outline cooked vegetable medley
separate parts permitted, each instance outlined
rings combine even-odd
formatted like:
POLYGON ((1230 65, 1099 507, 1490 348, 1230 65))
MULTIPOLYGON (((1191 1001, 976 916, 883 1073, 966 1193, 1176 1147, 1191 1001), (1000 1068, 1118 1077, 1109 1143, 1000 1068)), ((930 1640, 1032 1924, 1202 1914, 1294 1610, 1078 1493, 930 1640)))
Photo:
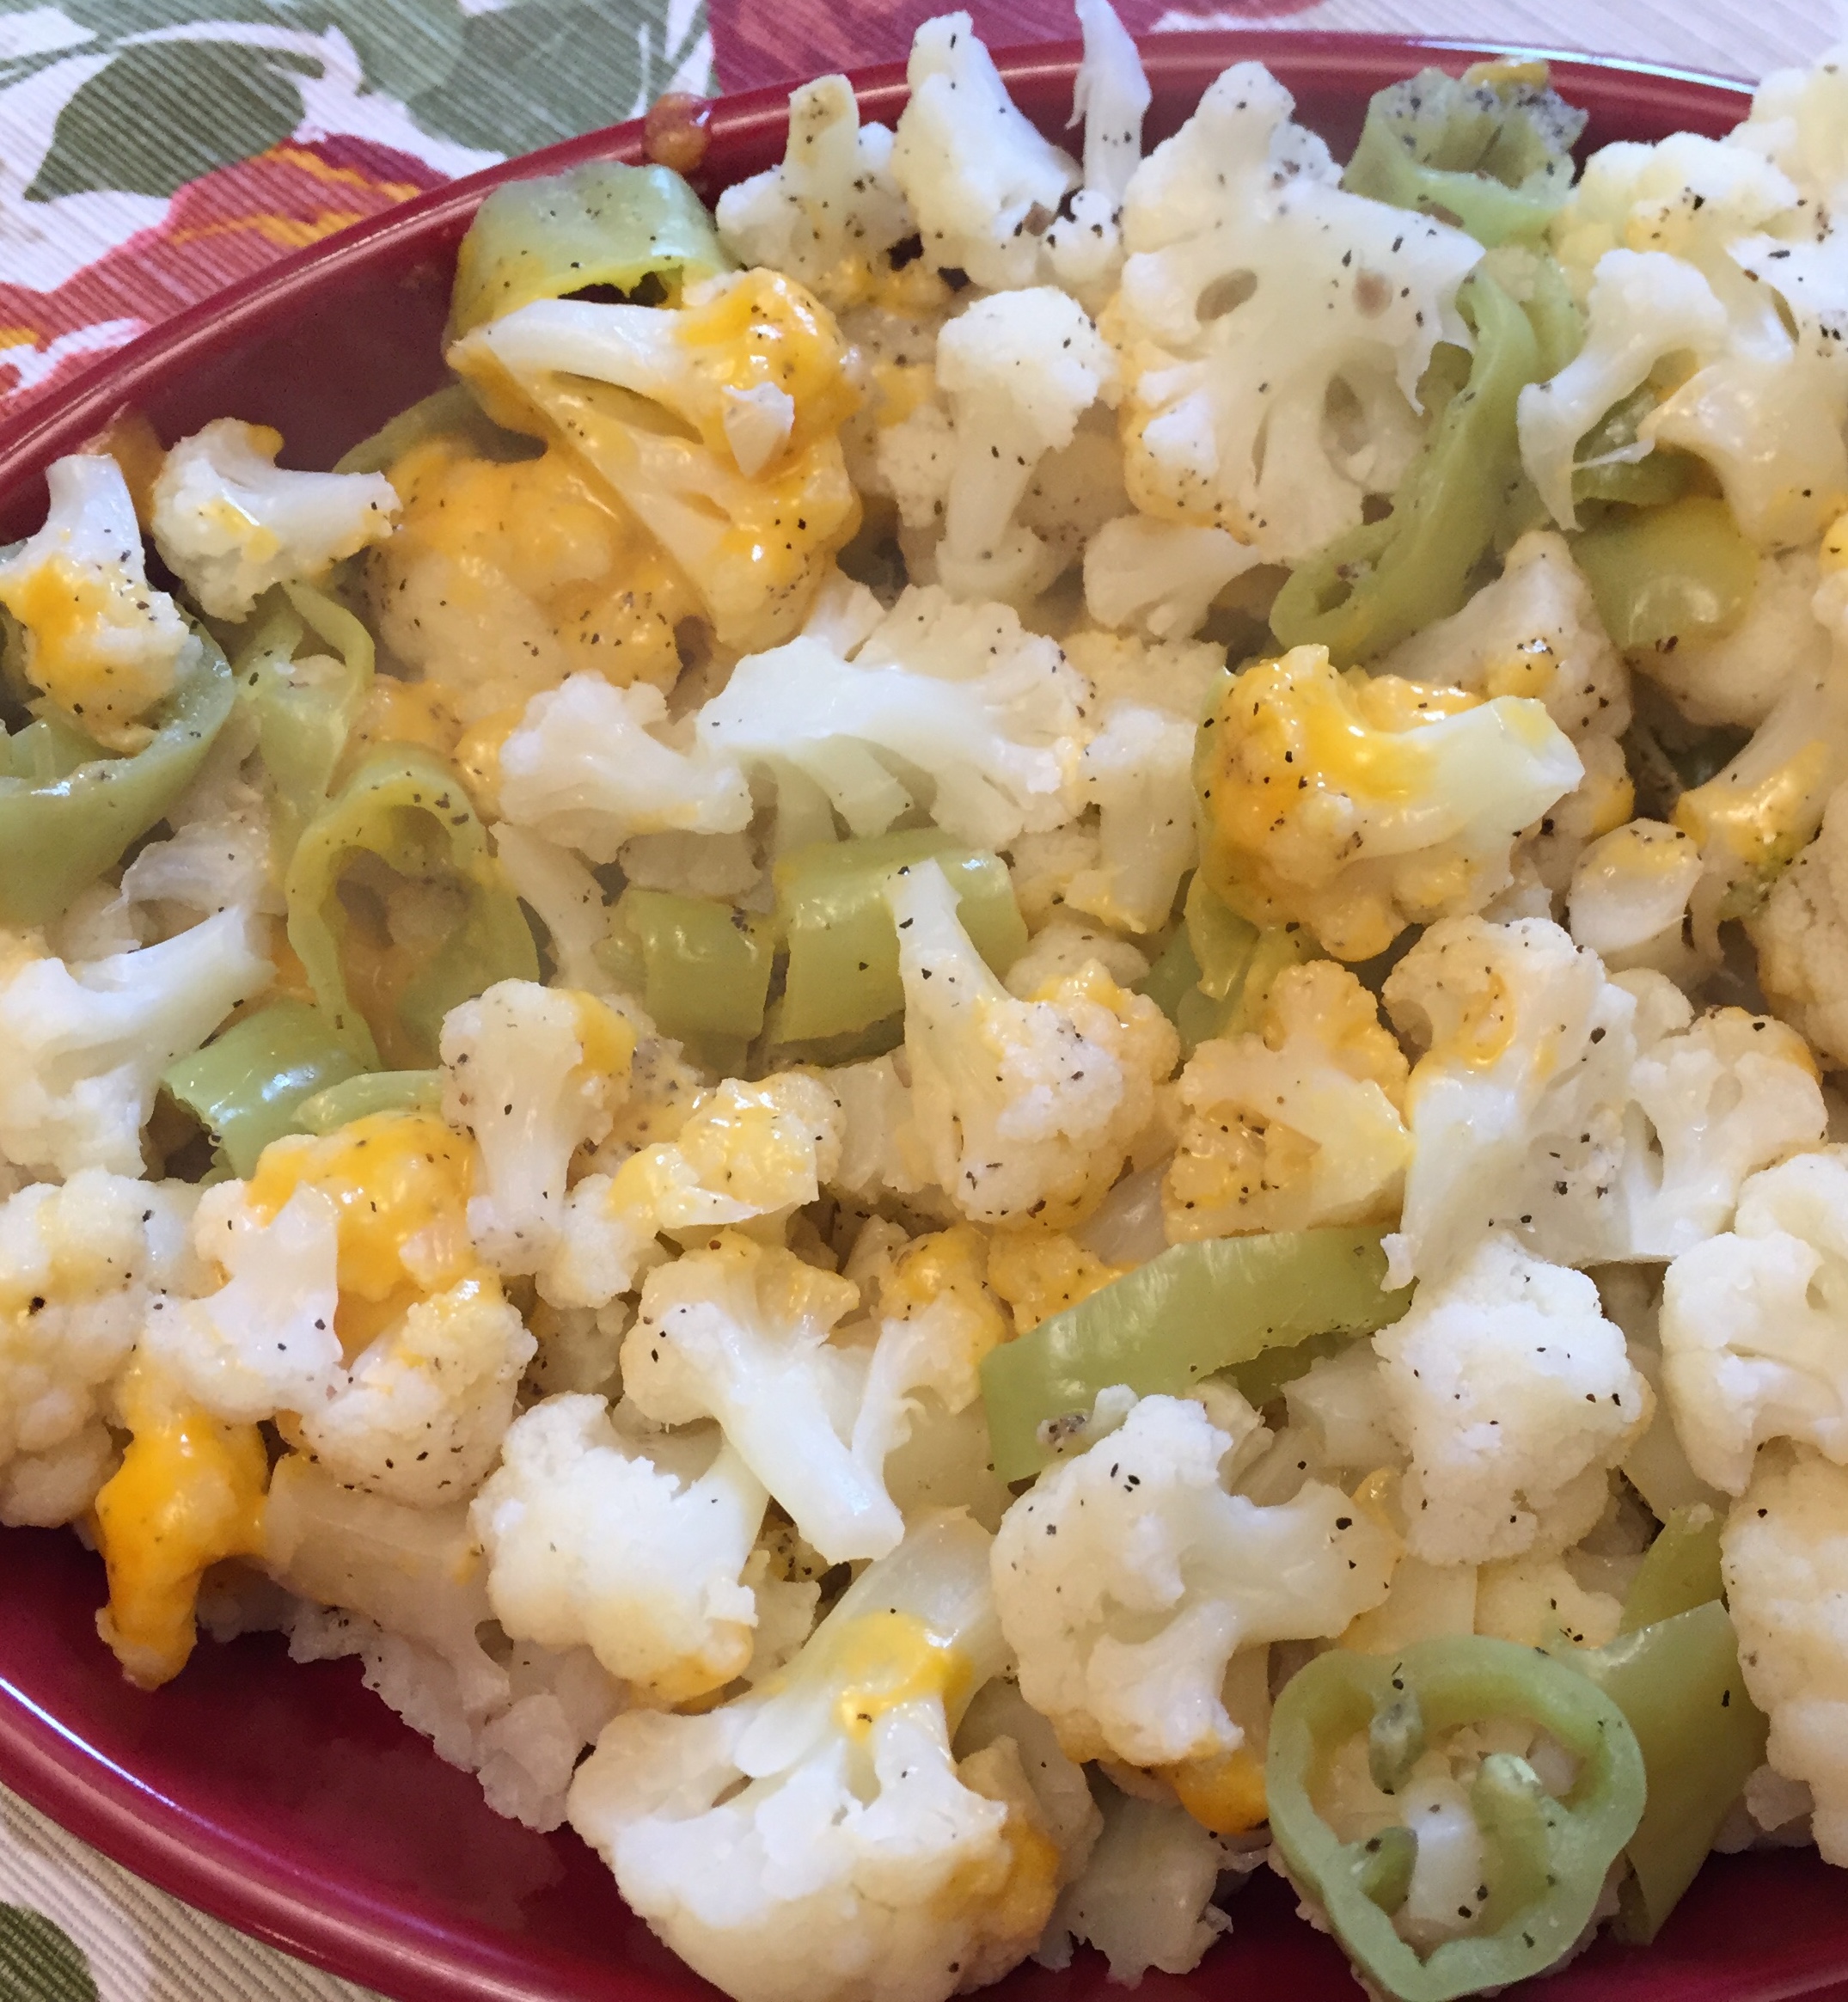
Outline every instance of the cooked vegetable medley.
POLYGON ((664 1941, 739 2002, 936 2002, 1090 1944, 1120 1981, 1195 1966, 1268 1865, 1380 1996, 1442 2002, 1557 1967, 1602 1928, 1648 1942, 1715 1850, 1808 1843, 1848 1867, 1848 68, 1772 77, 1735 132, 1573 154, 1585 122, 1531 63, 1426 72, 1380 94, 1344 171, 1263 67, 1236 64, 1145 158, 1147 83, 1108 0, 1081 0, 1080 160, 1026 121, 963 14, 921 28, 896 129, 866 125, 840 77, 796 91, 786 159, 706 207, 666 168, 596 163, 493 193, 461 249, 443 389, 324 472, 284 468, 278 433, 227 417, 165 448, 134 418, 52 468, 46 526, 0 556, 0 1521, 76 1528, 107 1568, 100 1638, 145 1688, 181 1674, 199 1639, 280 1629, 297 1660, 343 1656, 505 1815, 580 1832, 664 1941))

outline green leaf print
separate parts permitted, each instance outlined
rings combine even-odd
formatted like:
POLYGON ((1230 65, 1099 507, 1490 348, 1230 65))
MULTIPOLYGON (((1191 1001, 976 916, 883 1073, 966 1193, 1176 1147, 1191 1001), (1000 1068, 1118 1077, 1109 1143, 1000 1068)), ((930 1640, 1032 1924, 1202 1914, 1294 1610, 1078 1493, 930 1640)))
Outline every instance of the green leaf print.
POLYGON ((9 2002, 99 2002, 99 1992, 83 1953, 60 1926, 40 1913, 0 1902, 0 1993, 9 2002))
POLYGON ((42 163, 28 199, 46 199, 95 188, 99 162, 107 162, 109 187, 128 192, 163 197, 211 170, 253 156, 288 137, 302 117, 301 98, 294 77, 312 67, 311 60, 279 51, 190 39, 120 48, 110 64, 81 89, 59 117, 51 151, 42 163), (201 104, 212 107, 209 120, 198 115, 201 104))
POLYGON ((676 47, 665 47, 669 0, 517 0, 503 10, 476 15, 465 22, 463 55, 445 85, 410 100, 409 107, 422 129, 469 145, 515 155, 623 119, 664 89, 706 29, 705 7, 701 5, 676 47))

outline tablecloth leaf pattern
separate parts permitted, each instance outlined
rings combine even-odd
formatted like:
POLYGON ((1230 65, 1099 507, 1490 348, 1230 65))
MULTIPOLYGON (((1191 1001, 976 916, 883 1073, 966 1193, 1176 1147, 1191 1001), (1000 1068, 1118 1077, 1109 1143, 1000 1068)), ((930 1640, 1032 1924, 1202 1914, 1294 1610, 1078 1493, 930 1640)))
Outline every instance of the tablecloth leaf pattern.
MULTIPOLYGON (((956 0, 0 0, 0 422, 163 316, 274 260, 459 174, 638 113, 664 89, 731 89, 900 57, 916 23, 956 0)), ((129 1876, 0 1788, 0 2002, 368 2002, 361 1991, 218 1925, 129 1876)), ((1826 34, 1819 0, 1117 0, 1134 31, 1257 21, 1444 34, 1506 45, 1576 43, 1733 71, 1808 58, 1826 34)), ((966 0, 979 31, 997 45, 1072 36, 1071 0, 966 0)))

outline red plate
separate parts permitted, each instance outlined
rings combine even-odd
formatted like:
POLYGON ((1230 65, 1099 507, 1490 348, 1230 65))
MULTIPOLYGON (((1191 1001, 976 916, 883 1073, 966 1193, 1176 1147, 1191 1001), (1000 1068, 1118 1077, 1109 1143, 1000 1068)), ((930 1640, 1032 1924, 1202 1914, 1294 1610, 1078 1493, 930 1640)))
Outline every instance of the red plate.
MULTIPOLYGON (((201 1647, 182 1678, 153 1697, 125 1686, 93 1630, 101 1569, 68 1534, 0 1533, 0 1779, 128 1867, 235 1925, 407 2002, 693 2002, 714 1993, 678 1964, 621 1906, 601 1864, 568 1832, 542 1838, 490 1813, 471 1778, 445 1766, 361 1687, 355 1662, 293 1667, 271 1637, 201 1647)), ((0 432, 0 543, 30 532, 43 517, 43 466, 97 430, 125 402, 139 406, 168 441, 225 413, 280 428, 294 463, 321 467, 443 378, 438 346, 456 245, 481 197, 498 182, 591 157, 637 157, 640 128, 629 125, 459 182, 338 236, 183 313, 0 432)), ((1603 1944, 1534 1994, 1546 2002, 1775 2002, 1797 1995, 1848 1999, 1848 1882, 1805 1852, 1716 1860, 1648 1953, 1603 1944)), ((1148 44, 1154 138, 1173 130, 1220 69, 1241 57, 1266 61, 1296 94, 1300 114, 1344 150, 1373 90, 1435 58, 1453 69, 1475 53, 1380 38, 1253 33, 1161 35, 1148 44)), ((1143 1996, 1349 2001, 1356 1995, 1338 1951, 1296 1920, 1281 1883, 1264 1871, 1234 1904, 1234 1934, 1190 1978, 1148 1977, 1143 1996)), ((1689 75, 1560 59, 1555 73, 1564 95, 1592 113, 1588 144, 1726 129, 1746 108, 1740 88, 1689 75)), ((781 92, 725 101, 715 111, 703 187, 708 194, 780 156, 786 126, 781 92)), ((1049 132, 1065 125, 1077 48, 1059 45, 1001 60, 1017 101, 1049 132)), ((1103 2002, 1104 1963, 1087 1952, 1066 1977, 1027 1968, 1002 1986, 1006 2002, 1103 2002)), ((857 78, 866 113, 891 122, 903 105, 903 72, 894 65, 857 78)))

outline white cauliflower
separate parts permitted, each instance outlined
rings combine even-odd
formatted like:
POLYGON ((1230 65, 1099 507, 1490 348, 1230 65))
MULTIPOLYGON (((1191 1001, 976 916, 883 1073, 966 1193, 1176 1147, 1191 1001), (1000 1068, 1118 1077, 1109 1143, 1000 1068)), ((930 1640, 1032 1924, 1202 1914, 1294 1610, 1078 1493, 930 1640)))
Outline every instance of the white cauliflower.
POLYGON ((124 475, 112 457, 80 453, 55 461, 46 471, 52 504, 44 527, 0 560, 0 605, 17 621, 25 638, 23 670, 78 729, 110 750, 132 752, 152 735, 144 714, 174 691, 181 677, 182 658, 197 644, 171 597, 149 585, 138 524, 124 475))
POLYGON ((246 781, 242 768, 253 746, 254 731, 247 736, 236 711, 216 739, 197 775, 165 815, 168 837, 144 845, 122 874, 119 897, 124 915, 147 942, 150 915, 159 922, 154 935, 169 935, 182 925, 234 908, 264 916, 281 916, 286 909, 272 841, 271 804, 263 787, 246 781))
POLYGON ((1408 1065, 1394 1038, 1380 1021, 1374 999, 1346 969, 1319 960, 1284 969, 1266 997, 1257 1032, 1201 1043, 1180 1075, 1176 1093, 1188 1114, 1162 1188, 1166 1232, 1171 1242, 1257 1231, 1294 1230, 1395 1219, 1412 1144, 1400 1115, 1408 1065))
POLYGON ((1813 1067, 1799 1040, 1770 1019, 1723 1008, 1698 1019, 1672 982, 1646 970, 1607 979, 1598 959, 1545 919, 1498 925, 1463 918, 1433 927, 1388 977, 1383 995, 1394 1022, 1427 1051, 1413 1068, 1404 1104, 1416 1151, 1407 1179, 1401 1231, 1386 1240, 1393 1283, 1440 1277, 1490 1230, 1512 1234, 1539 1257, 1563 1264, 1671 1257, 1726 1226, 1746 1176, 1820 1138, 1825 1114, 1813 1067))
POLYGON ((1384 1597, 1397 1555, 1395 1538, 1334 1487, 1309 1482, 1289 1503, 1268 1509, 1221 1488, 1218 1466, 1232 1442, 1195 1401, 1154 1395, 1140 1399, 1122 1425, 1080 1455, 1049 1469, 1005 1517, 992 1554, 997 1605, 1027 1701, 1051 1720, 1069 1757, 1112 1756, 1141 1766, 1167 1765, 1238 1749, 1243 1735, 1221 1703, 1221 1683, 1234 1651, 1275 1640, 1331 1637, 1384 1597))
POLYGON ((872 266, 914 229, 905 199, 890 170, 894 134, 884 125, 861 125, 853 89, 845 76, 831 75, 805 83, 790 94, 788 138, 781 163, 724 190, 714 212, 722 241, 741 265, 772 267, 796 277, 836 311, 860 303, 872 266))
POLYGON ((1142 124, 1152 95, 1135 45, 1108 0, 1074 0, 1083 39, 1083 56, 1074 79, 1072 124, 1084 123, 1081 186, 1066 198, 1043 238, 1049 261, 1059 282, 1091 305, 1106 297, 1122 266, 1121 208, 1125 193, 1141 157, 1142 124))
MULTIPOLYGON (((572 1394, 547 1399, 517 1417, 501 1443, 501 1464, 473 1503, 472 1521, 489 1559, 488 1595, 495 1616, 509 1636, 560 1650, 587 1644, 609 1673, 662 1706, 682 1703, 731 1682, 750 1662, 758 1615, 752 1583, 762 1586, 763 1559, 751 1560, 768 1496, 733 1450, 713 1430, 649 1436, 618 1430, 602 1398, 572 1394)), ((805 1591, 812 1606, 814 1586, 769 1589, 805 1591)))
POLYGON ((1811 1832, 1825 1862, 1848 1864, 1848 1472, 1800 1448, 1770 1454, 1729 1517, 1721 1542, 1729 1610, 1738 1633, 1741 1666, 1752 1701, 1771 1718, 1766 1758, 1774 1772, 1808 1786, 1814 1800, 1811 1832))
POLYGON ((1704 866, 1698 845, 1687 833, 1657 821, 1631 820, 1588 844, 1574 866, 1568 902, 1570 929, 1576 943, 1594 952, 1612 972, 1644 966, 1672 977, 1693 970, 1693 956, 1683 940, 1690 900, 1701 879, 1704 866))
POLYGON ((637 1320, 622 1345, 622 1378, 627 1395, 646 1416, 670 1426, 714 1417, 731 1447, 792 1519, 799 1531, 829 1563, 884 1555, 897 1546, 905 1526, 882 1479, 884 1460, 907 1436, 917 1394, 929 1389, 951 1412, 968 1407, 978 1393, 976 1364, 1002 1332, 999 1315, 962 1316, 951 1302, 938 1312, 900 1316, 835 1335, 835 1325, 860 1305, 853 1282, 726 1231, 648 1275, 637 1320))
POLYGON ((1080 174, 1071 158, 1043 138, 1014 105, 967 14, 958 13, 927 21, 916 31, 908 64, 909 102, 898 122, 890 158, 891 172, 911 208, 931 266, 963 272, 975 285, 993 291, 1032 284, 1038 270, 1042 237, 1080 174))
POLYGON ((298 1414, 299 1441, 337 1478, 389 1498, 428 1507, 469 1496, 492 1466, 513 1411, 518 1381, 537 1347, 516 1308, 505 1301, 492 1275, 467 1279, 414 1304, 328 1382, 321 1399, 298 1414))
POLYGON ((1123 198, 1123 235, 1128 254, 1106 327, 1124 363, 1123 432, 1129 495, 1141 511, 1173 521, 1226 529, 1271 560, 1296 560, 1361 520, 1364 496, 1392 489, 1419 437, 1417 387, 1437 340, 1470 344, 1454 303, 1458 285, 1483 253, 1461 230, 1343 192, 1325 142, 1290 120, 1292 97, 1260 64, 1232 66, 1208 89, 1192 118, 1139 166, 1123 198), (1346 450, 1325 424, 1325 409, 1337 384, 1351 394, 1362 442, 1346 450))
POLYGON ((1481 909, 1508 885, 1516 837, 1581 784, 1586 765, 1539 701, 1506 694, 1490 698, 1360 670, 1338 674, 1324 647, 1308 645, 1246 668, 1222 692, 1199 757, 1202 864, 1212 885, 1239 914, 1261 925, 1304 924, 1334 957, 1357 961, 1382 952, 1406 925, 1481 909))
POLYGON ((732 833, 750 825, 750 793, 736 766, 673 745, 658 732, 668 714, 664 696, 646 683, 615 688, 599 676, 581 674, 534 698, 499 751, 499 809, 508 821, 604 864, 613 860, 624 843, 636 835, 672 830, 732 833))
POLYGON ((655 1241, 659 1234, 696 1239, 714 1229, 742 1226, 762 1236, 780 1238, 781 1227, 799 1207, 815 1200, 836 1172, 842 1143, 843 1115, 839 1101, 826 1085, 807 1072, 774 1073, 755 1084, 731 1079, 695 1101, 673 1139, 639 1147, 611 1173, 587 1174, 572 1191, 560 1217, 560 1243, 539 1277, 542 1294, 554 1305, 599 1307, 631 1287, 661 1255, 655 1241))
POLYGON ((1134 1989, 1150 1967, 1170 1975, 1190 1973, 1231 1922, 1210 1901, 1230 1860, 1224 1846, 1174 1802, 1120 1793, 1104 1781, 1104 1828, 1085 1874, 1064 1891, 1035 1958, 1042 1965, 1062 1970, 1070 1963, 1072 1942, 1086 1942, 1106 1957, 1111 1984, 1134 1989))
POLYGON ((923 774, 932 784, 927 809, 936 826, 978 847, 1003 848, 1025 829, 1053 827, 1069 817, 1060 789, 1086 689, 1053 641, 1023 631, 1017 615, 1005 605, 957 605, 938 587, 911 588, 848 658, 818 635, 805 635, 775 651, 747 658, 697 718, 698 743, 710 759, 795 770, 815 783, 857 836, 884 832, 918 803, 888 761, 923 774))
POLYGON ((1115 389, 1114 358, 1080 305, 1057 288, 1042 285, 980 298, 944 327, 936 346, 936 379, 951 407, 954 442, 945 479, 942 540, 935 550, 938 579, 958 599, 1024 601, 1049 584, 1060 564, 1052 548, 1015 517, 1043 457, 1071 444, 1080 414, 1115 389))
POLYGON ((1487 1237, 1447 1277, 1423 1283, 1404 1318, 1374 1335, 1395 1430, 1411 1457, 1403 1491, 1410 1553, 1430 1564, 1476 1564, 1521 1554, 1539 1543, 1557 1550, 1576 1542, 1604 1511, 1608 1472, 1649 1417, 1650 1391, 1629 1361, 1623 1332, 1602 1316, 1596 1285, 1585 1275, 1533 1258, 1508 1235, 1487 1237))
POLYGON ((108 1384, 129 1359, 152 1296, 191 1284, 187 1218, 194 1191, 177 1183, 147 1184, 87 1168, 58 1186, 39 1183, 0 1203, 0 1523, 53 1526, 83 1514, 114 1466, 116 1453, 105 1422, 108 1384))
MULTIPOLYGON (((1723 351, 1729 329, 1726 310, 1699 270, 1666 252, 1615 248, 1600 260, 1589 290, 1586 340, 1578 355, 1550 380, 1528 384, 1520 393, 1517 420, 1523 465, 1554 519, 1564 529, 1577 526, 1572 482, 1576 445, 1611 407, 1635 391, 1665 356, 1686 352, 1704 364, 1723 351)), ((1639 459, 1649 448, 1640 441, 1625 455, 1639 459)))
MULTIPOLYGON (((1848 458, 1840 433, 1848 401, 1848 370, 1834 349, 1833 255, 1802 241, 1817 228, 1791 180, 1754 147, 1680 132, 1654 146, 1621 143, 1594 154, 1554 230, 1568 272, 1590 296, 1587 350, 1608 364, 1626 355, 1628 382, 1598 406, 1595 366, 1581 377, 1581 436, 1622 395, 1643 383, 1655 360, 1672 361, 1680 379, 1639 425, 1636 442, 1612 456, 1634 462, 1661 443, 1694 451, 1712 464, 1741 527, 1770 549, 1808 541, 1848 497, 1848 458)), ((1554 438, 1556 477, 1565 478, 1575 439, 1554 438)), ((1537 409, 1546 399, 1524 391, 1524 409, 1537 409)))
POLYGON ((278 584, 307 580, 390 534, 401 505, 390 481, 382 474, 291 471, 274 464, 284 439, 276 430, 228 419, 217 419, 168 450, 152 491, 152 533, 160 554, 204 609, 213 617, 236 621, 248 616, 264 591, 278 584))
POLYGON ((1098 845, 1096 863, 1078 872, 1066 886, 1065 903, 1129 931, 1145 934, 1160 929, 1171 915, 1180 879, 1196 857, 1192 766, 1196 726, 1155 707, 1119 701, 1104 707, 1096 732, 1086 743, 1072 787, 1077 800, 1098 811, 1098 845))
POLYGON ((1665 1280, 1661 1324, 1665 1384, 1677 1431, 1696 1474, 1734 1496, 1746 1489, 1759 1445, 1781 1436, 1804 1442, 1840 1463, 1848 1457, 1848 1149, 1833 1147, 1798 1156, 1752 1177, 1743 1187, 1732 1230, 1691 1247, 1670 1265, 1665 1280))
POLYGON ((1786 688, 1803 679, 1820 680, 1830 664, 1830 635, 1812 609, 1820 574, 1814 549, 1805 548, 1766 553, 1761 557, 1752 596, 1739 622, 1712 636, 1683 634, 1671 650, 1639 650, 1633 665, 1662 688, 1690 720, 1701 725, 1731 725, 1755 728, 1765 720, 1786 688))
POLYGON ((0 1156, 34 1172, 64 1177, 88 1166, 132 1176, 143 1172, 141 1130, 150 1116, 162 1071, 177 1057, 194 1052, 231 1010, 264 990, 272 977, 270 964, 254 949, 248 914, 233 908, 156 945, 71 966, 43 952, 28 934, 6 940, 0 970, 0 1044, 9 1054, 0 1070, 0 1156))
POLYGON ((1107 521, 1086 544, 1083 571, 1086 609, 1100 625, 1114 629, 1133 628, 1158 640, 1184 640, 1200 629, 1214 602, 1228 584, 1262 560, 1258 552, 1221 528, 1186 524, 1132 513, 1107 521))
POLYGON ((218 1287, 194 1300, 156 1300, 148 1316, 142 1347, 174 1381, 215 1417, 235 1423, 254 1423, 285 1411, 303 1411, 331 1393, 342 1362, 342 1345, 334 1324, 339 1301, 339 1212, 334 1199, 320 1188, 299 1185, 272 1218, 253 1210, 243 1183, 229 1180, 205 1191, 194 1220, 193 1241, 198 1257, 223 1275, 218 1287))
POLYGON ((1538 700, 1573 745, 1586 770, 1578 787, 1558 801, 1519 851, 1549 890, 1564 890, 1576 857, 1587 841, 1626 815, 1633 795, 1619 740, 1632 720, 1628 671, 1601 625, 1590 590, 1561 536, 1539 530, 1522 536, 1508 554, 1501 577, 1478 591, 1458 613, 1433 624, 1392 650, 1379 665, 1383 671, 1430 687, 1458 686, 1486 698, 1509 696, 1538 700))
POLYGON ((746 652, 777 646, 799 628, 839 548, 858 528, 861 507, 847 471, 839 429, 861 401, 833 316, 793 279, 762 268, 715 277, 689 289, 678 308, 541 298, 478 328, 450 347, 449 362, 506 417, 563 439, 690 584, 720 645, 746 652))
POLYGON ((442 1025, 440 1053, 444 1072, 444 1116, 452 1126, 472 1134, 478 1148, 481 1191, 469 1197, 470 1233, 482 1255, 504 1273, 531 1272, 548 1262, 559 1243, 569 1166, 579 1148, 604 1139, 626 1092, 637 1036, 632 1025, 592 994, 505 980, 450 1012, 442 1025))
POLYGON ((1762 989, 1773 1007, 1819 1050, 1833 1068, 1848 1066, 1848 794, 1838 790, 1831 798, 1816 838, 1800 852, 1776 882, 1767 899, 1747 921, 1762 989))
POLYGON ((965 1518, 940 1515, 920 1525, 895 1553, 861 1574, 775 1685, 700 1717, 638 1711, 611 1721, 571 1789, 572 1823, 608 1860, 623 1898, 688 1963, 740 2002, 936 2002, 994 1981, 1031 1950, 1052 1909, 1060 1854, 1012 1747, 991 1746, 958 1764, 949 1742, 964 1703, 1001 1668, 1004 1653, 988 1581, 988 1535, 965 1518))
POLYGON ((595 957, 595 948, 609 934, 609 913, 597 880, 576 854, 529 830, 500 821, 491 828, 496 858, 502 873, 520 899, 539 916, 547 931, 559 982, 566 988, 593 993, 611 989, 611 978, 595 957))
POLYGON ((1170 1075, 1178 1052, 1174 1032, 1152 1001, 1124 993, 1094 964, 1024 1001, 1012 996, 982 961, 958 921, 955 897, 938 865, 927 861, 897 872, 886 888, 899 935, 913 1118, 933 1179, 967 1218, 988 1222, 1030 1215, 1055 1227, 1083 1215, 1109 1188, 1154 1117, 1156 1089, 1170 1075))

